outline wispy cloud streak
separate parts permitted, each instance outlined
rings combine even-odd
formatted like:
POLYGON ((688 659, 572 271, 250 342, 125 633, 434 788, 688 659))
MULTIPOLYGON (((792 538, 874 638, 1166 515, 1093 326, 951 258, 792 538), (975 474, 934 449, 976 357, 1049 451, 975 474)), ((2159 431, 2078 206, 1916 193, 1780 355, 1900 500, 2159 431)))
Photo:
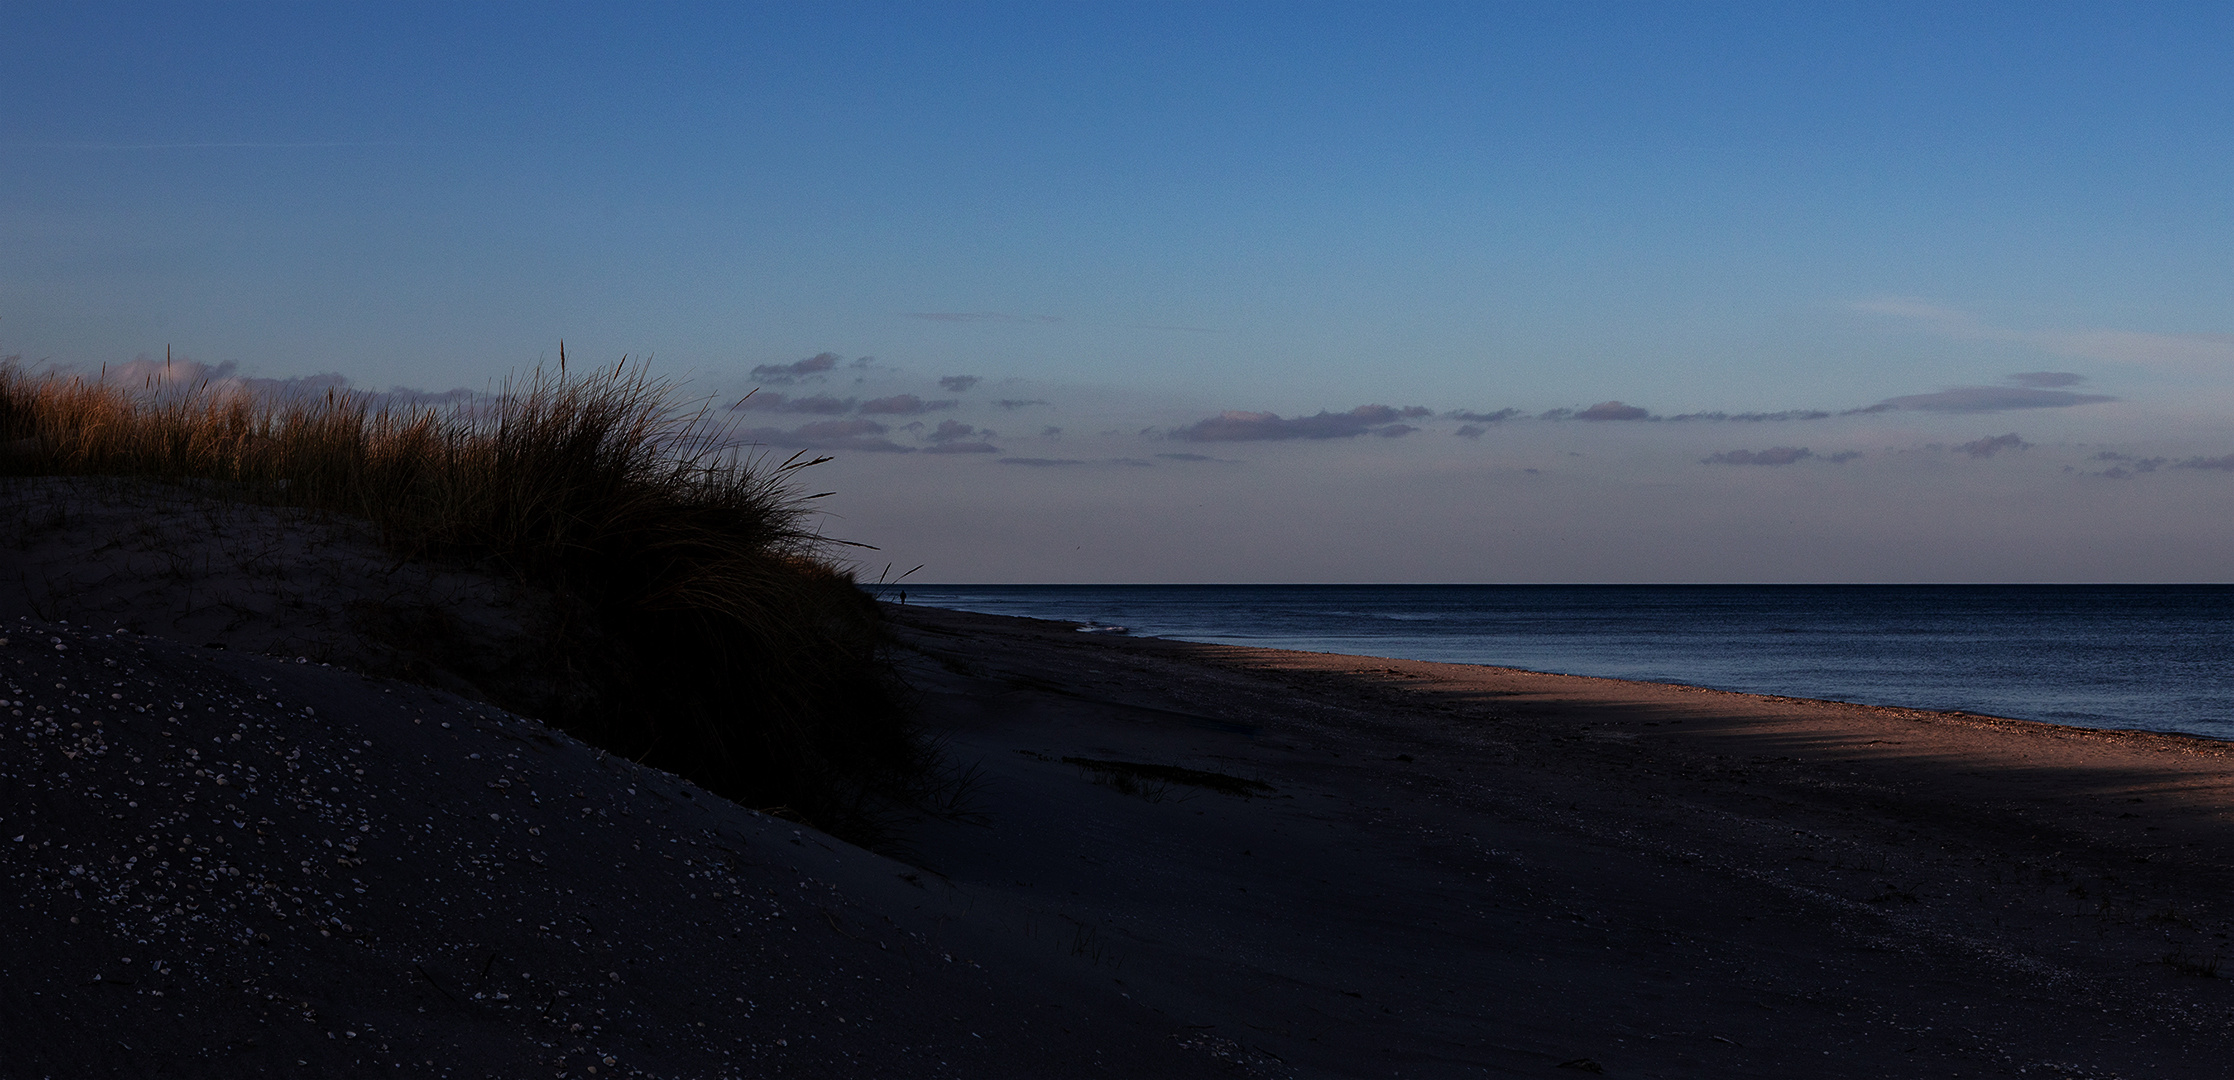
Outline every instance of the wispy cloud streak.
POLYGON ((2059 355, 2140 365, 2201 365, 2234 364, 2234 334, 2179 334, 2095 328, 2031 331, 1992 325, 1964 310, 1922 299, 1893 297, 1859 301, 1849 306, 1854 310, 1904 320, 1951 339, 2025 343, 2059 355))

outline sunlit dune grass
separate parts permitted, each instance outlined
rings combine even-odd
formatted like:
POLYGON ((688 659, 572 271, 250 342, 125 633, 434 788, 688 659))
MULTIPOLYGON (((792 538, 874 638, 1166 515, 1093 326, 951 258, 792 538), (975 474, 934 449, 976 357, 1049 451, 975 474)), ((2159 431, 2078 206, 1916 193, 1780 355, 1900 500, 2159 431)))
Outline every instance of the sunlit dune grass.
POLYGON ((549 630, 554 662, 579 673, 592 692, 544 718, 618 754, 670 769, 755 807, 777 808, 854 838, 873 838, 876 805, 904 793, 924 774, 926 755, 909 731, 879 652, 882 634, 874 604, 830 558, 797 480, 810 460, 769 461, 733 445, 708 411, 680 406, 674 386, 623 365, 570 374, 563 359, 557 374, 540 369, 488 396, 436 408, 347 391, 292 397, 150 376, 137 384, 0 367, 0 472, 20 476, 137 477, 209 495, 361 518, 397 557, 466 563, 559 596, 581 619, 549 630))

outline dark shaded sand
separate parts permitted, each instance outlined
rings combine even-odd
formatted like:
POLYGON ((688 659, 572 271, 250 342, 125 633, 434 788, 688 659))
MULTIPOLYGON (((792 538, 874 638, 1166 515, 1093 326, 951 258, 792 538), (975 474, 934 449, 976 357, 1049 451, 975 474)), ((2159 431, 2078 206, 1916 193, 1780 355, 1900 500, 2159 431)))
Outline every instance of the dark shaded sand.
POLYGON ((592 751, 538 725, 440 693, 318 666, 11 620, 0 646, 0 689, 11 702, 0 746, 0 876, 11 895, 0 910, 0 1076, 918 1076, 1217 1075, 1215 1058, 1180 1046, 1169 1020, 1103 987, 1093 971, 967 919, 968 898, 909 868, 592 751))
POLYGON ((188 529, 69 492, 13 519, 0 630, 0 721, 0 1076, 1565 1076, 2225 1076, 2231 985, 2215 972, 2227 947, 2229 757, 2216 742, 1488 669, 1080 635, 1067 624, 891 608, 926 719, 978 778, 957 814, 903 823, 901 862, 721 801, 471 700, 526 640, 537 604, 469 575, 373 566, 363 541, 298 517, 233 510, 188 529), (434 644, 379 616, 403 608, 447 629, 434 644), (354 665, 434 679, 454 693, 355 673, 354 665))
POLYGON ((983 762, 982 824, 934 824, 919 834, 918 854, 1018 932, 1070 940, 1142 1002, 1229 1045, 1265 1072, 1310 1075, 1908 1076, 2219 1077, 2234 1072, 2234 984, 2211 973, 2227 958, 2234 765, 2223 742, 1495 669, 1081 635, 1071 625, 911 608, 893 613, 928 660, 913 673, 959 758, 983 762), (1168 781, 1132 780, 1066 758, 1176 766, 1266 783, 1275 794, 1248 798, 1168 781))

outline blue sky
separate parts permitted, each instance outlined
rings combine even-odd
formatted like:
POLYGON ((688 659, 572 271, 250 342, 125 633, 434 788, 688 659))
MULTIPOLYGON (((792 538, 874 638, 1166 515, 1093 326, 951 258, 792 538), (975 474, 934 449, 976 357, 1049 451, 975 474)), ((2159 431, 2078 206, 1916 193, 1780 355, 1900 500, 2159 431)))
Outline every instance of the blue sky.
POLYGON ((2234 447, 2234 17, 2226 5, 298 5, 23 5, 1 9, 0 354, 82 367, 174 352, 274 379, 340 372, 360 386, 481 387, 539 359, 640 357, 724 404, 757 384, 762 407, 729 414, 770 448, 831 451, 832 530, 943 580, 2225 580, 2234 447), (843 361, 774 386, 767 373, 828 352, 843 361), (919 410, 861 410, 909 394, 919 410))

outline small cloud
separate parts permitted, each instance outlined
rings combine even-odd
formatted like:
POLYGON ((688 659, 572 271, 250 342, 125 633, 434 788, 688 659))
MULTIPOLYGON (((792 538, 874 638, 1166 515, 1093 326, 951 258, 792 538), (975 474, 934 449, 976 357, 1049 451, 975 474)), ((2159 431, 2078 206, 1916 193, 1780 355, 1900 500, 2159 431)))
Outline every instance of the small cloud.
POLYGON ((1446 418, 1459 420, 1477 424, 1495 424, 1521 415, 1520 410, 1513 408, 1505 408, 1489 413, 1482 413, 1460 410, 1445 414, 1446 418))
POLYGON ((1410 434, 1419 430, 1416 426, 1399 423, 1374 429, 1373 433, 1377 436, 1387 438, 1395 438, 1410 434))
POLYGON ((1664 418, 1671 422, 1710 421, 1717 422, 1774 422, 1816 420, 1830 417, 1832 413, 1816 410, 1786 410, 1775 412, 1749 412, 1745 413, 1707 412, 1680 414, 1664 418))
POLYGON ((1428 411, 1411 412, 1416 406, 1403 409, 1382 405, 1363 405, 1344 413, 1324 411, 1309 417, 1284 418, 1269 412, 1227 411, 1171 433, 1171 437, 1191 441, 1240 441, 1349 438, 1390 427, 1403 428, 1388 434, 1396 437, 1417 429, 1409 425, 1393 423, 1401 417, 1426 415, 1428 411))
POLYGON ((925 401, 913 394, 900 394, 888 397, 869 400, 860 404, 860 411, 865 414, 896 415, 914 415, 929 411, 953 408, 958 404, 955 400, 925 401))
POLYGON ((940 387, 949 392, 960 393, 969 390, 981 381, 980 377, 965 375, 944 376, 938 380, 940 387))
POLYGON ((1176 325, 1148 324, 1135 324, 1133 328, 1140 329, 1189 332, 1210 334, 1223 333, 1224 331, 1210 328, 1176 325))
POLYGON ((1472 439, 1477 439, 1486 433, 1487 429, 1479 424, 1466 424, 1457 429, 1454 433, 1457 436, 1472 439))
POLYGON ((2234 453, 2222 457, 2212 458, 2195 457, 2176 463, 2175 468, 2211 470, 2234 472, 2234 453))
POLYGON ((827 372, 834 368, 842 359, 838 354, 826 352, 789 364, 756 366, 751 373, 753 377, 773 385, 787 385, 803 377, 827 372))
POLYGON ((993 403, 1003 410, 1013 410, 1036 405, 1049 405, 1048 401, 1037 399, 999 399, 993 403))
POLYGON ((1044 426, 1040 433, 1040 437, 1053 439, 1061 437, 1064 429, 1059 426, 1051 426, 1044 426))
POLYGON ((1550 421, 1563 420, 1570 418, 1575 414, 1575 410, 1564 408, 1555 408, 1538 414, 1537 419, 1550 421))
POLYGON ((1873 405, 1848 411, 1848 415, 1903 410, 1966 413, 1978 413, 2043 408, 2059 408, 2117 400, 2109 396, 2025 387, 1964 386, 1933 393, 1891 398, 1873 405))
POLYGON ((1975 458, 1984 459, 1993 457, 2002 450, 2024 450, 2032 445, 2022 440, 2017 433, 2012 433, 1986 438, 1955 446, 1954 449, 1962 451, 1975 458))
POLYGON ((2076 385, 2085 381, 2085 377, 2074 373, 2042 371, 2012 374, 2007 380, 2021 386, 2037 388, 2058 388, 2076 385))
POLYGON ((962 442, 942 443, 923 448, 923 452, 929 454, 955 454, 1000 453, 1000 448, 981 441, 979 442, 962 442))
POLYGON ((1735 450, 1718 453, 1702 459, 1702 463, 1709 464, 1777 466, 1789 465, 1815 456, 1810 449, 1803 447, 1780 446, 1758 451, 1735 450))
POLYGON ((2120 453, 2105 451, 2093 455, 2092 460, 2121 463, 2095 475, 2115 479, 2124 479, 2136 475, 2154 472, 2168 463, 2170 459, 2164 457, 2140 458, 2120 453))
POLYGON ((984 322, 1037 323, 1058 323, 1064 321, 1059 317, 1040 315, 1019 315, 996 312, 907 312, 904 317, 929 321, 955 323, 984 322))
POLYGON ((1821 459, 1836 464, 1840 464, 1863 457, 1863 453, 1859 451, 1848 450, 1834 453, 1821 459))
POLYGON ((1207 455, 1192 453, 1159 453, 1154 456, 1161 458, 1180 461, 1196 462, 1217 460, 1207 455))
POLYGON ((926 436, 927 440, 936 443, 950 443, 982 434, 978 429, 968 424, 953 420, 947 420, 941 422, 931 434, 926 436))
POLYGON ((1576 419, 1595 421, 1626 421, 1647 419, 1650 415, 1648 410, 1628 405, 1616 400, 1596 404, 1575 414, 1576 419))

